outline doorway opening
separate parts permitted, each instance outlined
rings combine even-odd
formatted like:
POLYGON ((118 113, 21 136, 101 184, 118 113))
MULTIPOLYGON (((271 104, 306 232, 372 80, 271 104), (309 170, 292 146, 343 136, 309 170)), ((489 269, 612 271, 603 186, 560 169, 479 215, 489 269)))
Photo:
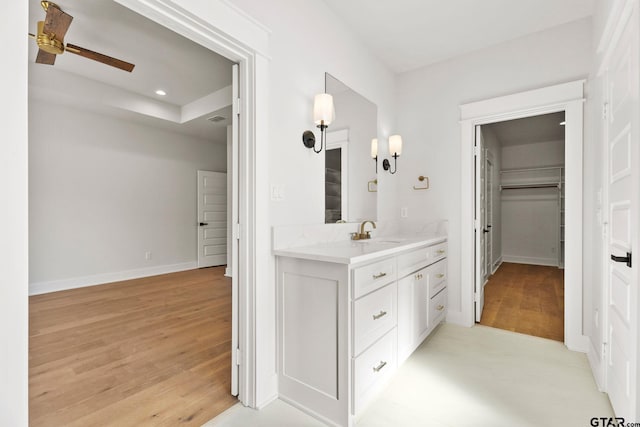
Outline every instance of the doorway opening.
POLYGON ((476 127, 476 215, 480 228, 477 233, 476 251, 477 269, 475 321, 484 325, 560 341, 564 341, 564 237, 565 137, 564 133, 565 113, 560 112, 481 125, 476 127))
MULTIPOLYGON (((186 349, 176 354, 181 361, 185 352, 193 356, 189 363, 202 356, 206 359, 217 359, 223 366, 226 397, 238 394, 238 292, 239 268, 233 269, 232 279, 224 278, 225 269, 211 269, 205 278, 196 269, 196 243, 198 226, 196 210, 196 170, 201 169, 227 169, 227 147, 231 150, 231 166, 238 162, 238 104, 233 97, 239 92, 239 68, 227 59, 130 11, 115 3, 110 3, 102 16, 118 15, 125 24, 141 19, 138 29, 145 35, 161 33, 163 49, 147 49, 165 54, 173 45, 168 38, 180 38, 178 45, 197 52, 200 60, 208 54, 222 61, 229 81, 217 81, 223 86, 203 88, 209 92, 182 93, 181 109, 167 101, 146 102, 144 87, 125 86, 133 81, 142 84, 140 79, 129 79, 123 88, 114 83, 119 75, 99 72, 82 75, 84 65, 70 64, 68 70, 61 58, 54 66, 35 64, 30 76, 30 143, 33 147, 30 163, 32 211, 30 217, 32 236, 30 262, 36 281, 34 294, 81 288, 57 293, 50 301, 60 309, 62 299, 84 310, 82 300, 96 305, 83 316, 81 310, 59 316, 64 324, 31 331, 31 351, 52 354, 49 359, 33 357, 43 363, 30 371, 51 378, 67 356, 73 358, 73 345, 59 351, 47 351, 44 341, 65 344, 59 333, 68 326, 88 331, 89 323, 106 329, 107 318, 115 319, 114 329, 140 331, 133 321, 152 323, 153 316, 136 316, 117 319, 118 314, 150 308, 154 312, 170 305, 178 310, 166 315, 176 321, 157 324, 165 336, 158 337, 159 347, 144 348, 152 354, 167 353, 161 343, 179 334, 177 325, 189 316, 199 327, 213 319, 198 316, 199 310, 208 315, 214 310, 202 300, 189 305, 188 316, 176 301, 185 302, 188 293, 174 282, 226 288, 213 304, 223 304, 225 333, 217 337, 216 350, 199 348, 200 355, 191 354, 186 349), (84 291, 86 286, 122 281, 116 295, 126 287, 133 290, 131 298, 112 296, 92 300, 84 291), (151 292, 141 290, 140 285, 167 284, 167 303, 158 305, 151 292), (232 147, 227 146, 227 125, 206 119, 222 115, 235 127, 232 147), (219 132, 224 139, 213 141, 208 137, 219 132), (110 85, 105 96, 91 96, 110 85), (54 86, 40 78, 53 75, 54 86), (71 325, 68 320, 75 317, 81 324, 71 325), (53 127, 41 126, 48 120, 55 122, 53 127), (92 104, 95 99, 103 100, 104 105, 92 104), (99 319, 94 318, 99 309, 104 311, 99 319), (179 273, 191 269, 192 275, 179 273), (154 245, 143 250, 141 245, 154 245), (131 103, 119 99, 120 94, 131 103)), ((139 345, 133 340, 108 343, 106 333, 102 338, 103 353, 93 340, 77 368, 79 383, 92 383, 87 377, 92 366, 108 368, 110 364, 141 372, 140 366, 117 361, 139 351, 139 345)), ((108 372, 107 385, 100 389, 105 403, 120 390, 137 388, 124 384, 131 376, 108 372)), ((216 80, 210 73, 204 80, 190 79, 185 83, 192 91, 216 80)), ((181 75, 168 76, 174 90, 167 89, 167 99, 180 92, 181 75)), ((86 20, 94 16, 91 10, 69 5, 68 11, 86 20)), ((201 329, 202 339, 194 336, 189 326, 181 330, 195 340, 205 341, 215 335, 213 330, 201 329)), ((234 196, 234 213, 223 213, 228 223, 239 223, 238 196, 234 196)), ((43 399, 52 394, 45 383, 33 397, 43 399)), ((238 241, 229 235, 229 253, 238 254, 238 241)), ((87 400, 92 391, 83 387, 82 392, 66 393, 87 400)), ((44 423, 50 422, 51 405, 45 402, 44 423)), ((233 176, 231 193, 239 193, 238 178, 233 176)), ((132 59, 144 71, 142 56, 132 59)), ((157 381, 171 370, 154 366, 165 373, 154 377, 157 381)), ((138 339, 150 345, 153 340, 144 336, 138 339)), ((152 368, 151 357, 146 357, 146 368, 152 368)), ((167 65, 155 74, 176 68, 167 65)), ((232 263, 238 265, 238 257, 234 255, 232 263)), ((140 407, 126 402, 124 407, 140 407)), ((206 421, 193 416, 193 422, 206 421)), ((158 366, 169 362, 158 359, 158 366)), ((116 37, 108 41, 117 46, 116 37)))
POLYGON ((477 206, 475 187, 475 173, 476 169, 475 144, 477 127, 489 124, 559 112, 565 112, 565 123, 564 172, 566 179, 564 187, 564 286, 564 343, 571 350, 587 352, 589 347, 588 340, 583 333, 582 294, 582 200, 583 170, 582 159, 584 79, 538 89, 461 105, 461 228, 461 285, 460 318, 456 319, 456 312, 448 316, 453 320, 468 326, 474 325, 476 320, 475 311, 476 303, 482 301, 476 290, 476 283, 485 284, 481 277, 480 260, 475 256, 480 253, 478 233, 482 233, 477 206))

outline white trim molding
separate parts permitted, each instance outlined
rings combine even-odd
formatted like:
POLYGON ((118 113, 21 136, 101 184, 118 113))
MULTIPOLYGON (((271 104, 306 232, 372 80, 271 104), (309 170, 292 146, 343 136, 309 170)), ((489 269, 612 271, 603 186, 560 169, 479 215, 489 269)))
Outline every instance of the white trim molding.
POLYGON ((474 325, 474 212, 473 208, 474 194, 474 158, 473 149, 476 126, 486 124, 561 111, 565 111, 566 124, 565 131, 565 164, 567 180, 565 191, 566 202, 565 283, 565 345, 572 350, 584 352, 588 350, 588 340, 582 329, 583 310, 582 257, 582 205, 583 167, 582 162, 583 140, 583 129, 584 79, 543 88, 466 104, 460 106, 461 118, 461 228, 461 304, 462 324, 469 326, 474 325))
POLYGON ((193 261, 183 263, 167 265, 162 265, 151 267, 107 273, 78 277, 49 281, 29 283, 29 295, 36 295, 59 291, 99 285, 115 282, 140 278, 195 269, 197 268, 197 262, 193 261))
POLYGON ((538 257, 514 256, 504 254, 501 260, 506 263, 513 263, 533 265, 550 266, 558 266, 558 258, 542 258, 538 257))

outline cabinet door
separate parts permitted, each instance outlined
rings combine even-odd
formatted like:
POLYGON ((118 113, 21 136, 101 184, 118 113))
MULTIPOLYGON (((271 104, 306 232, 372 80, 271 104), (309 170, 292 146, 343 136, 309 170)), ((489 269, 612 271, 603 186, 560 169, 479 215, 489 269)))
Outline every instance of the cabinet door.
POLYGON ((413 281, 413 317, 413 339, 415 344, 417 345, 420 338, 428 328, 428 309, 429 305, 428 286, 428 278, 429 276, 427 271, 428 267, 427 268, 420 270, 412 275, 413 281))
POLYGON ((412 319, 413 313, 413 301, 414 275, 412 274, 398 281, 397 286, 398 297, 397 304, 397 325, 398 347, 398 364, 402 363, 409 357, 413 350, 414 340, 413 323, 412 319))

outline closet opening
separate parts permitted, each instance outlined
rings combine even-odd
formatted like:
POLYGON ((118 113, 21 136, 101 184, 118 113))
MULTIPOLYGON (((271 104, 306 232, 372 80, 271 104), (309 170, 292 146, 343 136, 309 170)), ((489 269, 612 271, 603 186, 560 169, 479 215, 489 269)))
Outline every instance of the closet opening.
POLYGON ((551 113, 485 124, 475 126, 475 185, 476 253, 475 260, 476 282, 475 321, 483 325, 564 342, 564 300, 565 154, 565 111, 551 113))

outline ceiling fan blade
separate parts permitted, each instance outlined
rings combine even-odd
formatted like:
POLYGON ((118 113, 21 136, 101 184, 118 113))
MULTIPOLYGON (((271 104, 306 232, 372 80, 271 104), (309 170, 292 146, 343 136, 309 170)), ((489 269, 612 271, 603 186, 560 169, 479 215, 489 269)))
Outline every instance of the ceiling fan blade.
POLYGON ((100 62, 128 72, 131 72, 136 65, 115 58, 92 51, 88 49, 84 48, 68 43, 65 49, 68 52, 76 54, 80 56, 100 62))
POLYGON ((35 62, 38 63, 43 64, 54 65, 56 57, 56 55, 51 53, 45 52, 44 50, 40 49, 39 50, 35 62))
POLYGON ((56 39, 62 42, 73 19, 73 17, 64 12, 56 5, 52 3, 49 3, 44 23, 44 32, 49 35, 53 33, 56 39))

